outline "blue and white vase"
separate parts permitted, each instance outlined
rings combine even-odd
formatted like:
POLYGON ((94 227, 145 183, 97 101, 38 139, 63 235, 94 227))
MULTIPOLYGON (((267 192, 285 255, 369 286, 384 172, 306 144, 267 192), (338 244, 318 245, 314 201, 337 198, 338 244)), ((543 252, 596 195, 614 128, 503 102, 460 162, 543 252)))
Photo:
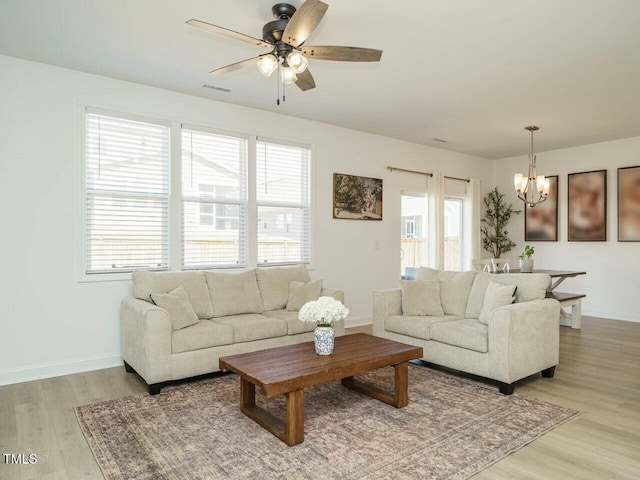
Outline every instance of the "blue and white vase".
POLYGON ((314 336, 315 350, 316 354, 321 355, 331 355, 334 349, 334 345, 335 333, 332 327, 328 326, 317 326, 314 331, 314 336))

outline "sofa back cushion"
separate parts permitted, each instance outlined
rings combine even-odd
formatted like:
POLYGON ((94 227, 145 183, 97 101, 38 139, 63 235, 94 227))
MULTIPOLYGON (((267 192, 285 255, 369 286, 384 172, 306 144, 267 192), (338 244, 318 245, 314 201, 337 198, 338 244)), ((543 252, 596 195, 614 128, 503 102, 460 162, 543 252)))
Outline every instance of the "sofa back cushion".
POLYGON ((431 316, 444 317, 444 312, 441 305, 440 296, 440 283, 436 280, 429 281, 415 280, 401 280, 400 283, 402 298, 402 311, 403 315, 414 316, 431 316))
POLYGON ((293 266, 269 267, 257 267, 256 272, 257 281, 262 301, 263 307, 265 311, 284 309, 286 307, 289 295, 290 282, 293 281, 307 283, 311 280, 309 274, 305 265, 291 265, 293 266))
POLYGON ((538 273, 507 273, 495 274, 483 272, 478 272, 473 283, 465 316, 468 318, 478 318, 482 310, 485 294, 488 286, 490 282, 498 283, 504 285, 515 285, 517 286, 515 303, 544 299, 547 291, 551 283, 550 275, 538 273))
POLYGON ((132 275, 133 285, 133 295, 137 298, 151 302, 150 295, 154 293, 162 294, 167 293, 179 286, 182 285, 189 297, 189 299, 197 316, 203 319, 207 319, 213 317, 213 308, 204 273, 196 271, 173 272, 134 271, 132 275))
POLYGON ((437 279, 440 284, 440 296, 441 304, 445 314, 463 317, 467 308, 467 304, 473 283, 477 272, 473 271, 466 272, 446 271, 442 271, 425 267, 421 267, 418 271, 417 276, 417 280, 430 281, 437 279))
POLYGON ((230 315, 249 314, 258 314, 264 311, 257 283, 255 269, 244 272, 206 271, 205 275, 213 305, 213 313, 212 317, 221 317, 230 315))

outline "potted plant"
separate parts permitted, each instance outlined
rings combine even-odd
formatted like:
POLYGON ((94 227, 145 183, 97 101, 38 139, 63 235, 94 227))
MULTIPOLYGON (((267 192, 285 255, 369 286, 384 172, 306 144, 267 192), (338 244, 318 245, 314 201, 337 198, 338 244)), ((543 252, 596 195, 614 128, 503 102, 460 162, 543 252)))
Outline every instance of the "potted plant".
POLYGON ((481 220, 482 224, 481 231, 483 248, 487 251, 492 253, 494 258, 499 259, 503 253, 510 251, 517 244, 508 237, 509 232, 505 228, 509 222, 512 215, 521 213, 521 210, 514 210, 512 204, 507 204, 504 199, 505 195, 499 192, 497 186, 484 197, 485 216, 481 220))
POLYGON ((523 273, 531 273, 533 269, 533 261, 532 257, 534 253, 534 248, 529 245, 526 245, 522 253, 519 257, 520 271, 523 273))

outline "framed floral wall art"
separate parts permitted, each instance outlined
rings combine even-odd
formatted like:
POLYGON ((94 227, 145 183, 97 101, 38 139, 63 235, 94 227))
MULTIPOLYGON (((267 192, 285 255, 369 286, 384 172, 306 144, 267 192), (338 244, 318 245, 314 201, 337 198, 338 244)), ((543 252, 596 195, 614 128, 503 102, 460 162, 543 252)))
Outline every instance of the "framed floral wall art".
POLYGON ((382 213, 383 205, 382 196, 383 192, 382 179, 371 178, 337 173, 334 173, 333 184, 333 218, 344 219, 369 220, 382 220, 382 213))
POLYGON ((525 241, 548 241, 553 242, 558 241, 558 176, 547 176, 550 182, 549 192, 546 200, 532 207, 525 204, 525 241))
POLYGON ((587 172, 568 174, 568 241, 606 241, 607 231, 606 225, 607 203, 606 197, 607 193, 607 170, 602 170, 587 172))
POLYGON ((626 167, 618 169, 618 241, 623 242, 636 242, 640 241, 640 166, 634 167, 626 167))

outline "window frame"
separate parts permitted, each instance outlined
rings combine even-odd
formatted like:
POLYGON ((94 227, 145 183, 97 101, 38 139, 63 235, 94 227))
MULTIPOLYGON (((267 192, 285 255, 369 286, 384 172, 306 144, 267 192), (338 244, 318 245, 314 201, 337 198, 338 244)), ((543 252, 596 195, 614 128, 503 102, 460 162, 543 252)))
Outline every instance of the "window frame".
POLYGON ((79 234, 76 240, 80 254, 77 258, 77 281, 81 283, 123 281, 130 281, 134 270, 125 272, 86 273, 87 259, 86 241, 87 237, 86 169, 87 163, 86 150, 87 138, 86 133, 88 113, 165 126, 169 128, 169 156, 168 179, 169 185, 168 208, 168 262, 166 268, 145 270, 156 270, 177 272, 204 269, 226 270, 230 269, 243 271, 255 268, 303 263, 310 270, 314 270, 315 248, 315 211, 316 199, 314 154, 316 145, 313 141, 265 136, 238 130, 230 130, 201 123, 183 122, 167 114, 161 116, 130 113, 118 104, 118 110, 93 106, 93 103, 79 103, 78 120, 79 140, 77 144, 79 187, 77 191, 78 205, 77 213, 79 234), (245 138, 247 142, 247 190, 246 261, 244 265, 184 268, 182 264, 182 230, 182 133, 185 128, 221 135, 226 135, 245 138), (309 149, 309 197, 308 213, 309 217, 309 259, 305 262, 280 262, 258 263, 258 233, 257 229, 258 209, 256 190, 257 142, 264 142, 309 149))
POLYGON ((170 121, 151 116, 141 115, 101 108, 83 104, 80 109, 81 118, 79 123, 80 129, 79 154, 79 169, 80 187, 78 193, 78 206, 80 226, 78 230, 80 234, 77 240, 80 256, 77 268, 79 282, 130 281, 133 271, 143 270, 148 271, 172 271, 172 261, 171 235, 172 183, 172 162, 173 148, 172 125, 170 121), (88 209, 87 194, 87 119, 89 114, 107 116, 128 121, 147 123, 162 126, 168 128, 168 142, 169 164, 167 169, 168 179, 167 214, 167 263, 165 267, 108 272, 102 272, 88 273, 88 226, 86 220, 88 209))
MULTIPOLYGON (((457 271, 465 271, 466 259, 466 253, 465 249, 466 235, 467 233, 465 228, 466 224, 465 219, 465 207, 466 199, 463 195, 445 194, 444 198, 443 209, 446 209, 446 204, 447 200, 456 201, 460 207, 460 225, 459 258, 460 260, 457 271)), ((446 254, 443 249, 443 263, 446 256, 446 254)), ((445 232, 443 229, 443 247, 444 245, 445 232)))

